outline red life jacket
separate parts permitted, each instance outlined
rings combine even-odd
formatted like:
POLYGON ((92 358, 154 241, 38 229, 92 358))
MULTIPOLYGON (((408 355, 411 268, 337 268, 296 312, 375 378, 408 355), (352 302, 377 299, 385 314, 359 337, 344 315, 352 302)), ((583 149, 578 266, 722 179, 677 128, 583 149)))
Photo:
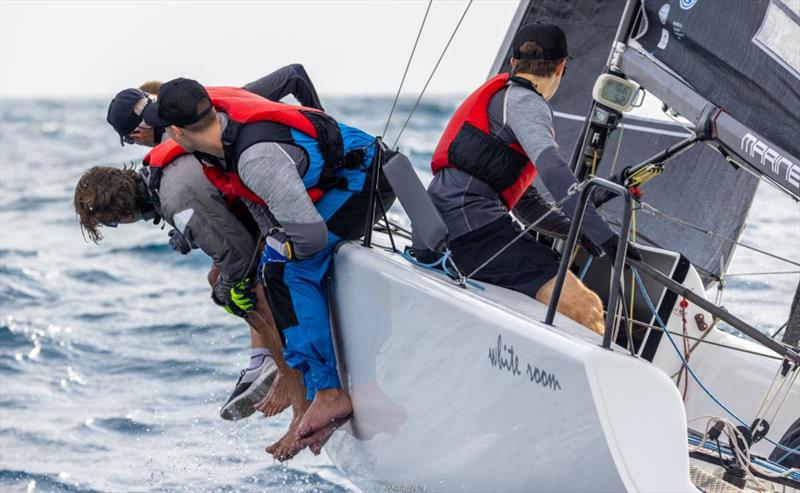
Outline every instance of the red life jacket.
MULTIPOLYGON (((207 91, 215 108, 226 113, 230 119, 228 124, 231 128, 255 122, 273 122, 299 131, 318 139, 317 125, 306 115, 310 112, 322 113, 314 109, 280 103, 271 101, 239 88, 227 87, 208 87, 207 91)), ((238 196, 260 205, 265 205, 264 201, 242 183, 238 175, 238 169, 234 166, 230 169, 224 170, 220 167, 203 165, 204 174, 209 180, 224 196, 229 206, 238 196)), ((158 145, 145 156, 143 164, 152 168, 161 168, 187 152, 172 139, 158 145)), ((308 196, 316 203, 325 193, 317 187, 307 188, 308 196)))
POLYGON ((499 195, 508 209, 512 209, 532 182, 536 174, 536 169, 519 144, 506 144, 490 133, 488 114, 488 107, 492 96, 505 87, 511 77, 507 72, 490 79, 469 96, 456 111, 449 123, 433 154, 432 163, 433 174, 444 168, 456 168, 480 179, 490 185, 499 195))

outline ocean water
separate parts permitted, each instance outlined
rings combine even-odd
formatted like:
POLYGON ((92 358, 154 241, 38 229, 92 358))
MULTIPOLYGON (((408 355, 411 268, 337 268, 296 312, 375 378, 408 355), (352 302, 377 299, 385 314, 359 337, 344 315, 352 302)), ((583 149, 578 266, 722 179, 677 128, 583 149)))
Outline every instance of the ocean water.
MULTIPOLYGON (((108 230, 101 246, 83 240, 72 207, 73 186, 83 171, 94 164, 118 166, 142 159, 143 149, 120 145, 105 121, 106 100, 3 100, 0 104, 0 492, 19 491, 171 491, 255 491, 332 492, 356 490, 323 456, 314 457, 306 450, 285 466, 275 462, 262 449, 281 436, 288 424, 288 414, 268 419, 258 416, 234 424, 220 420, 217 413, 247 361, 249 340, 246 326, 211 303, 205 277, 210 261, 199 251, 183 257, 169 250, 163 230, 146 223, 108 230)), ((770 333, 784 323, 799 276, 795 273, 769 276, 730 276, 722 301, 729 310, 770 333)), ((760 187, 743 241, 796 260, 800 255, 800 209, 773 189, 760 187)), ((458 97, 430 97, 419 109, 400 142, 426 181, 431 178, 426 165, 443 127, 458 101, 458 97)), ((341 98, 327 100, 329 111, 344 121, 374 133, 381 131, 392 100, 385 98, 341 98)), ((731 273, 794 271, 798 269, 740 248, 730 268, 731 273)), ((409 108, 406 100, 395 119, 401 121, 409 108)))

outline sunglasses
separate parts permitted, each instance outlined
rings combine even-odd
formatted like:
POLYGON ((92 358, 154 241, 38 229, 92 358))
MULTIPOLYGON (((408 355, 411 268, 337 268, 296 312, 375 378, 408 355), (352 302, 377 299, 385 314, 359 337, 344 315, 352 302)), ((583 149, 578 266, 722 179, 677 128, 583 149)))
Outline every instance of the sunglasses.
POLYGON ((135 142, 132 136, 134 133, 152 129, 152 127, 146 124, 142 123, 135 128, 132 132, 127 135, 122 137, 123 142, 131 145, 135 143, 135 142))

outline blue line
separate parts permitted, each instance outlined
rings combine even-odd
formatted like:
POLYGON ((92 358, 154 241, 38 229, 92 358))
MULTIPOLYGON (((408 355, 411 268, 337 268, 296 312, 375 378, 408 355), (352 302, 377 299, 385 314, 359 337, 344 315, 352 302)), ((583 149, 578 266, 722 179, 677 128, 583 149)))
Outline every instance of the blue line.
POLYGON ((592 263, 594 257, 593 256, 589 256, 589 257, 581 272, 579 276, 579 280, 583 281, 584 278, 588 270, 592 263))
MULTIPOLYGON (((658 314, 645 288, 637 270, 632 268, 641 292, 642 291, 644 298, 661 328, 690 374, 703 391, 717 404, 744 427, 750 430, 750 426, 741 419, 726 406, 706 387, 695 373, 684 357, 673 338, 658 314)), ((765 436, 763 439, 789 454, 795 454, 800 455, 800 449, 791 449, 773 441, 769 438, 765 436)))
MULTIPOLYGON (((689 435, 688 440, 691 445, 700 446, 701 442, 703 448, 716 452, 724 453, 733 456, 734 454, 730 448, 724 445, 719 447, 715 444, 710 442, 704 442, 700 439, 689 435)), ((763 460, 755 456, 751 456, 751 462, 755 464, 769 469, 774 472, 782 474, 790 470, 790 469, 775 462, 767 460, 763 460)), ((787 476, 791 479, 796 480, 800 480, 800 472, 792 472, 787 476)))
MULTIPOLYGON (((425 263, 421 262, 415 258, 406 250, 401 254, 406 260, 413 264, 424 268, 430 270, 443 273, 452 279, 457 279, 458 277, 447 268, 446 262, 453 253, 449 250, 436 261, 432 263, 425 263)), ((465 282, 477 289, 481 290, 485 290, 485 287, 473 280, 469 279, 465 279, 465 282)))

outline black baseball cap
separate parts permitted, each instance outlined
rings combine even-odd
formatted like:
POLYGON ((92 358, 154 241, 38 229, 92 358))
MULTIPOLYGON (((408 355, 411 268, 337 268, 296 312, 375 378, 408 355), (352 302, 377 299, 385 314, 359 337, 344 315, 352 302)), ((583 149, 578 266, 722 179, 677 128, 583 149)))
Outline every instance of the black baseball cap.
POLYGON ((134 111, 136 104, 143 98, 147 98, 147 94, 138 89, 129 88, 121 91, 113 98, 108 107, 107 121, 115 130, 120 136, 122 145, 123 139, 137 128, 143 119, 142 115, 137 115, 134 111))
POLYGON ((569 58, 565 33, 555 24, 537 23, 526 24, 517 32, 513 40, 512 51, 513 58, 521 59, 560 60, 565 58, 569 58), (530 41, 536 42, 543 50, 542 56, 524 56, 520 53, 520 49, 523 44, 530 41))
POLYGON ((147 106, 143 114, 146 123, 154 127, 162 127, 173 126, 184 127, 196 123, 203 119, 213 108, 208 94, 204 87, 195 80, 180 78, 176 78, 165 83, 159 88, 157 101, 147 106))

